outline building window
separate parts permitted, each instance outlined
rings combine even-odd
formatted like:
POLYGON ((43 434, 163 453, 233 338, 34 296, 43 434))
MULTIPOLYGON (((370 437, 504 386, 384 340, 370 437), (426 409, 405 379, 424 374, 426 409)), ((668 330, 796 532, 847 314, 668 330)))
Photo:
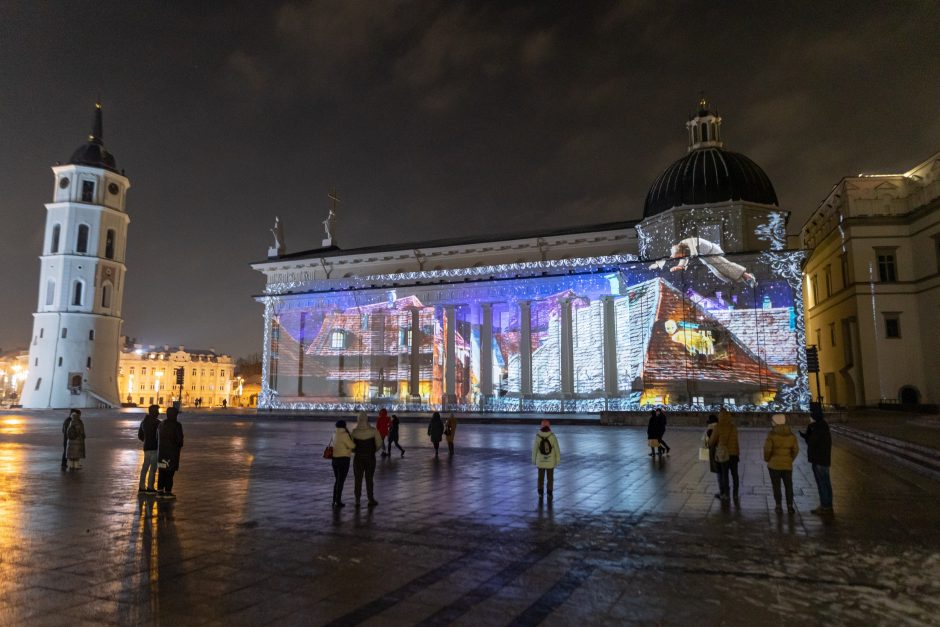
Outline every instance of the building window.
POLYGON ((89 355, 86 360, 86 368, 91 368, 91 358, 89 355))
POLYGON ((75 281, 73 288, 73 293, 72 306, 81 306, 83 303, 83 281, 75 281))
POLYGON ((132 374, 133 375, 135 371, 135 367, 133 366, 131 366, 129 370, 130 374, 132 374))
POLYGON ((47 281, 46 304, 47 306, 51 306, 54 304, 55 288, 56 286, 55 281, 51 279, 47 281))
POLYGON ((840 260, 842 280, 842 284, 843 288, 847 288, 850 284, 849 269, 848 257, 848 253, 842 253, 840 256, 840 260))
POLYGON ((827 298, 831 296, 832 292, 831 277, 831 266, 827 265, 824 270, 825 294, 827 298))
POLYGON ((141 375, 146 375, 147 371, 147 369, 146 367, 142 367, 141 370, 141 375))
POLYGON ((111 302, 111 294, 112 286, 110 282, 104 282, 102 288, 101 307, 106 309, 110 308, 111 302))
POLYGON ((112 229, 108 229, 106 233, 105 258, 109 259, 113 259, 114 257, 115 231, 112 229))
POLYGON ((38 377, 34 389, 34 391, 38 391, 40 387, 42 379, 41 377, 38 377))
POLYGON ((330 340, 331 344, 330 345, 332 349, 341 349, 346 348, 346 336, 344 332, 340 330, 335 330, 331 333, 330 340))
POLYGON ((883 314, 885 326, 885 337, 891 339, 901 339, 900 313, 896 312, 884 312, 883 314))
POLYGON ((835 348, 836 342, 835 323, 829 323, 830 345, 835 348))
POLYGON ((194 367, 194 369, 192 369, 192 375, 194 378, 197 374, 197 371, 194 367))
POLYGON ((95 334, 94 330, 90 330, 89 333, 89 340, 92 341, 95 339, 95 334))
POLYGON ((880 282, 893 282, 897 281, 896 264, 895 249, 876 249, 876 253, 880 282))
POLYGON ((82 254, 87 253, 88 247, 89 227, 85 224, 80 224, 77 231, 76 248, 76 252, 82 254))
POLYGON ((63 327, 61 331, 61 337, 62 339, 66 339, 67 337, 67 328, 63 327))
POLYGON ((816 344, 818 352, 821 352, 822 350, 821 333, 821 329, 816 329, 815 333, 816 337, 816 344))
POLYGON ((87 181, 82 181, 82 187, 81 198, 82 202, 94 202, 94 196, 95 184, 93 181, 89 181, 85 180, 87 181))
POLYGON ((225 376, 225 372, 224 369, 221 369, 219 375, 220 377, 224 377, 225 376))
POLYGON ((63 357, 59 357, 58 360, 58 365, 60 368, 63 364, 63 357))
POLYGON ((43 338, 44 334, 44 328, 41 328, 40 330, 39 337, 40 339, 43 338))
POLYGON ((61 224, 54 224, 52 231, 50 252, 54 254, 59 252, 59 248, 61 229, 61 224))
POLYGON ((818 275, 815 274, 812 276, 811 285, 812 301, 815 306, 819 302, 818 295, 818 275))

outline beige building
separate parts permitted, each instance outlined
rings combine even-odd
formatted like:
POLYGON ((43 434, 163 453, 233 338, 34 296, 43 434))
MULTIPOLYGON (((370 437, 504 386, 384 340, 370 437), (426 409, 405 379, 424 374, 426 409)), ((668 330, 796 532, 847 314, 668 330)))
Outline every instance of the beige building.
POLYGON ((29 351, 24 349, 5 351, 0 352, 0 406, 7 406, 19 403, 24 385, 28 372, 28 363, 29 351))
POLYGON ((176 384, 176 369, 183 367, 184 373, 182 404, 188 406, 217 407, 230 404, 232 392, 234 361, 231 356, 216 354, 213 349, 205 350, 187 349, 183 346, 173 347, 166 345, 159 347, 125 343, 121 350, 118 380, 122 403, 144 406, 155 404, 166 406, 179 398, 179 388, 176 384))
POLYGON ((804 268, 807 342, 819 347, 821 392, 825 403, 844 406, 873 406, 881 403, 915 405, 940 403, 940 380, 933 373, 940 371, 940 342, 934 328, 940 319, 940 151, 903 174, 862 174, 840 180, 801 230, 801 247, 814 250, 804 268))

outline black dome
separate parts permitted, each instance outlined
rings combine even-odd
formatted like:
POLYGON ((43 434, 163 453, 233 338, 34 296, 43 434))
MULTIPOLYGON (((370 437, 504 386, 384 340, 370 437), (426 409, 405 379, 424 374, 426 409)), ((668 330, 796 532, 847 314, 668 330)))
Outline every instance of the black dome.
POLYGON ((73 153, 68 163, 70 164, 83 165, 101 168, 117 172, 115 158, 103 145, 94 141, 91 141, 78 147, 73 153))
POLYGON ((656 215, 674 207, 685 205, 696 205, 729 201, 746 201, 777 206, 778 201, 771 181, 760 167, 744 155, 715 147, 708 147, 693 150, 667 168, 652 185, 647 196, 644 209, 644 219, 656 215))
POLYGON ((101 168, 117 172, 115 157, 103 146, 103 131, 102 108, 100 103, 96 103, 92 133, 88 137, 88 141, 77 148, 73 153, 68 163, 76 165, 83 165, 101 168))

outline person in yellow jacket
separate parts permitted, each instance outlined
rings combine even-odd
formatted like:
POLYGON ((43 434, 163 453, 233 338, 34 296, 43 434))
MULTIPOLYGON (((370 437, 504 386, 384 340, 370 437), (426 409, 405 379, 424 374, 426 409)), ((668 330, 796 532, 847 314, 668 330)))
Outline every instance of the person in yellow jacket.
POLYGON ((452 412, 445 424, 445 429, 444 433, 447 440, 449 455, 454 455, 454 442, 457 425, 457 420, 452 412))
POLYGON ((775 414, 772 418, 772 428, 764 444, 764 458, 767 463, 776 504, 775 511, 782 514, 780 482, 784 485, 788 510, 790 514, 795 513, 793 498, 792 471, 793 461, 797 456, 799 449, 798 440, 788 425, 785 414, 775 414))
POLYGON ((348 474, 352 455, 355 445, 344 420, 338 420, 335 425, 336 429, 332 439, 333 453, 331 463, 334 474, 333 500, 332 504, 334 508, 341 508, 345 506, 342 500, 343 487, 348 474))

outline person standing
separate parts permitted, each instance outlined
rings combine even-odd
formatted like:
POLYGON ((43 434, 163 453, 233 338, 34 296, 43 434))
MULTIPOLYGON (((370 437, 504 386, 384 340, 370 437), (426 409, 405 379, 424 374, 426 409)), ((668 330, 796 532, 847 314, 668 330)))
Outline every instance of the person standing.
POLYGON ((377 420, 376 427, 382 440, 381 451, 381 456, 386 457, 390 455, 391 449, 391 445, 389 442, 387 453, 385 441, 389 433, 391 425, 391 420, 386 409, 381 407, 377 420))
POLYGON ((439 412, 434 412, 432 415, 427 432, 434 447, 436 458, 439 454, 439 446, 444 433, 444 425, 439 412))
POLYGON ((340 420, 335 423, 336 430, 333 439, 333 455, 331 463, 334 474, 334 481, 332 507, 341 508, 345 506, 342 500, 342 494, 345 481, 348 475, 351 455, 355 445, 344 420, 340 420))
POLYGON ((158 431, 158 450, 159 464, 158 487, 157 492, 159 497, 171 499, 176 497, 172 491, 174 480, 174 476, 179 467, 181 451, 184 442, 183 429, 177 418, 180 410, 172 406, 166 410, 166 419, 160 423, 158 431))
POLYGON ((729 483, 729 473, 733 481, 733 496, 736 503, 739 498, 739 485, 738 466, 740 455, 738 432, 731 415, 726 409, 722 408, 717 419, 717 424, 712 431, 709 441, 709 445, 714 451, 714 458, 718 466, 719 494, 715 496, 726 503, 732 495, 729 483))
POLYGON ((457 427, 457 420, 452 412, 445 424, 445 431, 444 431, 447 441, 450 456, 454 455, 454 440, 457 427))
POLYGON ((158 462, 158 429, 160 425, 158 405, 153 404, 148 407, 148 413, 141 422, 138 431, 138 438, 143 444, 143 463, 140 471, 138 492, 144 492, 151 493, 155 492, 155 479, 158 462))
POLYGON ((67 468, 70 470, 78 470, 82 468, 82 460, 86 457, 85 448, 85 431, 80 410, 75 409, 72 412, 68 427, 66 431, 67 439, 67 468))
POLYGON ((61 462, 61 470, 68 470, 67 447, 68 449, 68 428, 73 417, 76 413, 80 414, 80 411, 72 409, 69 413, 62 426, 63 444, 63 448, 61 462))
POLYGON ((544 486, 547 476, 547 495, 550 502, 553 498, 553 475, 554 469, 560 462, 560 451, 557 438, 550 428, 549 420, 541 420, 540 429, 535 438, 532 450, 532 462, 538 468, 537 490, 540 503, 545 493, 544 486))
POLYGON ((718 419, 716 415, 710 414, 707 419, 706 424, 706 429, 702 439, 702 446, 708 449, 708 459, 710 472, 714 473, 719 478, 719 493, 715 495, 720 499, 720 490, 721 486, 719 472, 719 465, 715 459, 715 452, 716 446, 711 444, 711 438, 717 427, 718 419))
POLYGON ((391 453, 392 443, 398 448, 401 453, 401 457, 403 457, 406 451, 400 446, 399 441, 400 422, 398 416, 393 414, 391 420, 391 425, 388 437, 388 448, 389 454, 391 453))
POLYGON ((830 477, 831 455, 831 449, 832 445, 830 429, 820 410, 811 412, 811 421, 805 432, 800 432, 807 445, 807 456, 812 468, 820 499, 820 506, 810 512, 817 515, 830 515, 834 514, 833 505, 833 495, 830 477))
POLYGON ((360 506, 363 478, 365 478, 368 500, 368 505, 372 507, 379 504, 374 497, 374 475, 376 463, 375 454, 383 445, 382 439, 378 431, 369 424, 367 414, 361 410, 358 415, 356 428, 352 432, 355 454, 353 461, 354 477, 355 482, 354 489, 356 507, 360 506))
POLYGON ((651 447, 651 451, 650 456, 655 456, 657 453, 661 457, 665 451, 668 454, 671 449, 665 442, 663 438, 666 428, 666 417, 664 412, 661 408, 657 408, 651 414, 648 426, 648 440, 658 440, 657 447, 651 447))
POLYGON ((781 499, 781 481, 785 489, 788 512, 791 514, 795 513, 793 498, 792 471, 793 461, 798 454, 799 446, 795 436, 786 422, 786 416, 782 414, 774 414, 772 418, 772 430, 768 435, 764 445, 764 458, 768 466, 774 497, 776 503, 775 510, 778 514, 782 512, 781 499))

